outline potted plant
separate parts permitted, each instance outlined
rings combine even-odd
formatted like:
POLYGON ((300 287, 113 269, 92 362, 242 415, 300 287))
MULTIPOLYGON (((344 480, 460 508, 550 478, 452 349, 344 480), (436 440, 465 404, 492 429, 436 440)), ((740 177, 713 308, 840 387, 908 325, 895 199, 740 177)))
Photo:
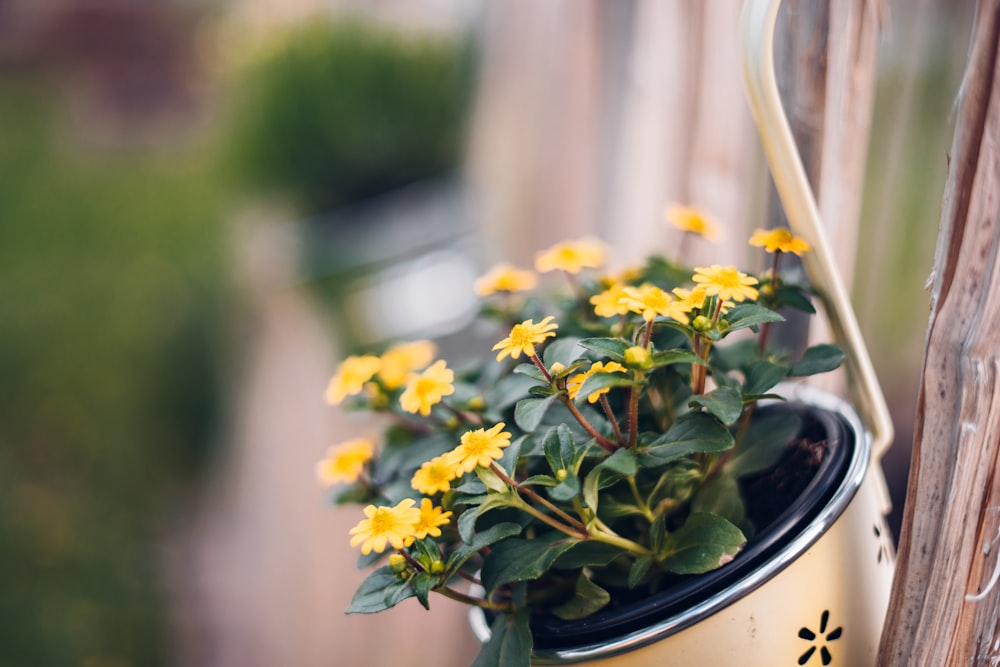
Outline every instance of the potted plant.
MULTIPOLYGON (((631 664, 829 664, 835 659, 857 666, 875 651, 892 569, 878 492, 869 481, 870 444, 856 414, 838 398, 784 381, 836 369, 845 355, 833 344, 816 345, 795 359, 773 343, 784 307, 813 313, 812 290, 781 278, 781 256, 809 252, 808 244, 783 229, 756 232, 750 242, 771 254, 770 267, 760 276, 718 265, 690 269, 660 256, 618 274, 602 274, 605 248, 591 239, 557 245, 537 255, 535 271, 499 266, 475 284, 484 299, 483 315, 499 323, 491 355, 460 366, 436 358, 432 342, 398 344, 377 355, 355 355, 342 361, 327 390, 328 402, 384 413, 390 422, 381 438, 355 440, 333 447, 316 468, 321 481, 333 486, 335 501, 365 506, 350 536, 363 565, 376 567, 352 600, 348 613, 375 613, 413 597, 426 608, 435 594, 468 603, 484 646, 475 665, 519 665, 623 658, 631 664)), ((697 210, 676 208, 668 215, 687 237, 711 234, 711 222, 697 210)))

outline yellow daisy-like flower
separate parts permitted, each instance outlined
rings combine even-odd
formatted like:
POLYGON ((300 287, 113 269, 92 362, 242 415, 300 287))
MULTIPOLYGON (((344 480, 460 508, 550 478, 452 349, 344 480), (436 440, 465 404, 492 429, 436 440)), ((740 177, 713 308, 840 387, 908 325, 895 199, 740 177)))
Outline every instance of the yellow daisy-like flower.
POLYGON ((535 355, 535 345, 541 344, 546 338, 555 336, 554 330, 558 328, 557 324, 551 322, 554 316, 549 316, 536 324, 530 319, 517 324, 512 328, 509 336, 496 344, 491 350, 500 350, 496 361, 500 361, 509 355, 514 359, 519 358, 522 353, 531 356, 535 355))
POLYGON ((758 284, 758 280, 739 271, 731 266, 712 265, 711 267, 696 267, 692 280, 704 288, 707 295, 718 295, 722 301, 736 301, 755 300, 758 295, 758 290, 751 286, 758 284))
POLYGON ((432 407, 442 401, 443 397, 454 393, 454 371, 448 369, 444 360, 439 360, 419 374, 414 373, 410 374, 407 380, 406 387, 400 397, 400 405, 405 412, 418 413, 425 416, 429 415, 432 407))
MULTIPOLYGON (((601 362, 594 362, 586 372, 574 375, 568 379, 566 388, 570 398, 576 400, 580 388, 586 379, 597 373, 603 373, 626 372, 627 368, 616 362, 612 361, 607 363, 601 362)), ((604 388, 591 393, 587 397, 588 403, 596 403, 600 396, 609 392, 610 388, 604 388)))
POLYGON ((350 530, 352 537, 350 543, 352 547, 360 544, 362 553, 366 556, 373 551, 383 553, 387 544, 398 550, 412 543, 415 536, 416 528, 421 519, 421 510, 413 506, 416 502, 409 498, 403 500, 394 507, 369 505, 362 510, 366 517, 350 530))
POLYGON ((668 317, 684 324, 688 322, 685 307, 664 290, 652 284, 645 284, 639 287, 624 287, 625 294, 620 301, 631 312, 641 314, 645 322, 651 322, 658 316, 668 317))
POLYGON ((530 290, 537 285, 537 275, 529 270, 522 270, 505 263, 495 266, 487 273, 475 281, 474 288, 477 295, 486 296, 499 292, 514 292, 530 290))
POLYGON ((378 376, 387 389, 396 389, 405 383, 410 373, 431 363, 436 353, 436 345, 430 341, 423 340, 395 345, 386 350, 382 355, 378 376))
POLYGON ((442 455, 424 463, 414 474, 411 480, 411 487, 420 493, 429 496, 439 492, 447 492, 450 488, 450 482, 458 476, 454 465, 449 462, 448 457, 442 455))
POLYGON ((810 245, 802 238, 793 236, 787 228, 777 228, 772 230, 756 229, 749 241, 750 245, 757 247, 764 247, 766 252, 770 253, 781 252, 792 253, 798 256, 811 250, 810 245))
POLYGON ((511 434, 504 431, 505 423, 501 422, 488 429, 479 429, 467 432, 461 436, 460 445, 446 454, 447 459, 457 472, 465 473, 474 470, 477 465, 487 467, 495 460, 502 457, 504 448, 510 445, 511 434))
POLYGON ((587 238, 575 241, 557 244, 540 253, 536 256, 535 265, 536 270, 543 273, 555 270, 560 270, 573 274, 579 273, 583 268, 597 268, 603 264, 605 256, 604 244, 595 239, 587 238))
POLYGON ((381 366, 381 361, 378 357, 367 355, 362 356, 350 356, 342 361, 330 382, 325 393, 325 400, 331 404, 339 404, 345 397, 361 393, 365 383, 372 379, 381 366))
POLYGON ((629 312, 628 306, 621 303, 621 298, 627 296, 625 292, 625 284, 616 283, 602 292, 591 297, 589 301, 594 307, 594 312, 601 317, 614 317, 618 315, 623 315, 629 312))
POLYGON ((341 482, 352 482, 356 480, 363 470, 365 465, 374 455, 375 443, 367 438, 357 438, 329 448, 326 458, 316 463, 316 473, 319 480, 324 484, 328 486, 341 482))
POLYGON ((719 235, 718 226, 702 211, 694 208, 673 204, 665 211, 665 218, 675 227, 683 231, 696 234, 712 241, 718 239, 719 235))
POLYGON ((428 536, 435 537, 440 537, 441 533, 440 527, 448 524, 453 513, 450 511, 444 512, 442 507, 434 507, 430 499, 423 498, 419 510, 419 519, 414 528, 414 538, 420 540, 428 536))

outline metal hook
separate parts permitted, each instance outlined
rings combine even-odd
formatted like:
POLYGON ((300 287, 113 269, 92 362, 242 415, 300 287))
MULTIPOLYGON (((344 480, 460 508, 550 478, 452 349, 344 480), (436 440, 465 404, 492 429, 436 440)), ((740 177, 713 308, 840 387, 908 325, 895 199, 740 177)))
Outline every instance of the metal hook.
POLYGON ((885 398, 879 384, 846 290, 836 267, 824 233, 815 199, 806 175, 779 96, 775 75, 773 49, 774 27, 781 0, 746 0, 741 17, 743 75, 752 114, 756 123, 775 184, 793 232, 807 241, 814 249, 803 257, 803 263, 812 283, 821 287, 821 297, 836 340, 846 353, 851 395, 872 437, 874 460, 880 458, 892 442, 894 429, 885 398))

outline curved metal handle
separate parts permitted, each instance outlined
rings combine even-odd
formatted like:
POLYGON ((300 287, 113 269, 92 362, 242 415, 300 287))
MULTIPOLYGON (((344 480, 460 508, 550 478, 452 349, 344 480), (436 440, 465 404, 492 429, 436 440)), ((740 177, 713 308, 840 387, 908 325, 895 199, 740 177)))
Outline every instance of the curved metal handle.
POLYGON ((879 384, 846 290, 836 267, 821 223, 817 205, 807 178, 779 96, 774 69, 773 36, 780 0, 746 0, 741 17, 743 75, 752 114, 756 123, 775 184, 793 232, 807 241, 814 250, 803 257, 803 263, 812 283, 822 287, 822 300, 836 340, 846 352, 851 394, 872 436, 873 456, 879 459, 892 442, 894 429, 884 395, 879 384))

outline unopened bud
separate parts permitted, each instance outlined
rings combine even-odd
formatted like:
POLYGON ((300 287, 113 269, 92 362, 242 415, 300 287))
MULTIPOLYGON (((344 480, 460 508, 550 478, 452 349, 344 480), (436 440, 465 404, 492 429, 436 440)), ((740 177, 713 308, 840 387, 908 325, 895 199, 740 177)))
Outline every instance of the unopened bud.
POLYGON ((439 574, 444 571, 444 564, 441 560, 437 560, 432 563, 430 567, 430 572, 433 574, 439 574))
POLYGON ((481 396, 475 396, 470 398, 467 404, 470 409, 475 410, 482 410, 485 406, 485 399, 481 396))
POLYGON ((566 469, 560 469, 556 472, 555 476, 559 481, 563 481, 567 477, 567 473, 566 469))
POLYGON ((700 315, 695 317, 691 324, 696 331, 703 332, 710 330, 712 328, 712 324, 711 320, 707 316, 700 315))
POLYGON ((549 371, 551 375, 556 376, 562 374, 566 369, 565 365, 559 362, 555 362, 550 366, 549 371))
POLYGON ((639 346, 634 346, 629 348, 625 352, 625 361, 628 366, 637 367, 643 367, 648 363, 649 355, 648 351, 645 347, 639 346))
POLYGON ((402 574, 407 570, 408 564, 405 558, 400 554, 396 553, 389 556, 389 566, 392 572, 397 575, 402 574))

